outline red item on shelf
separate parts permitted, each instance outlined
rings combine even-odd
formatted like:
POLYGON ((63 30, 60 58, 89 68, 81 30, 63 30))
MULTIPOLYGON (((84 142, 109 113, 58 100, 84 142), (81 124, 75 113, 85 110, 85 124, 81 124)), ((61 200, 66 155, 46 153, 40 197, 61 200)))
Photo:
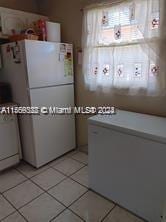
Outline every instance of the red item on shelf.
POLYGON ((47 36, 46 25, 46 21, 44 20, 38 20, 38 26, 40 34, 39 36, 40 40, 45 41, 47 41, 47 36))

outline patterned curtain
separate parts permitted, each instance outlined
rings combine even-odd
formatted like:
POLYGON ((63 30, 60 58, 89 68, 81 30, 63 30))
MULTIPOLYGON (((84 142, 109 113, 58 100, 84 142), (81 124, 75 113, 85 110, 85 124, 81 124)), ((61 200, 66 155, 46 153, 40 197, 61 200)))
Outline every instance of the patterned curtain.
POLYGON ((92 91, 101 90, 106 91, 114 91, 120 93, 126 93, 130 95, 140 94, 147 95, 164 95, 166 91, 166 77, 165 60, 166 56, 161 52, 162 50, 161 43, 165 42, 165 38, 166 34, 164 32, 165 25, 162 25, 165 17, 163 16, 164 12, 163 8, 164 0, 132 0, 117 4, 98 6, 84 10, 83 35, 82 39, 83 49, 83 72, 85 79, 86 86, 92 91))

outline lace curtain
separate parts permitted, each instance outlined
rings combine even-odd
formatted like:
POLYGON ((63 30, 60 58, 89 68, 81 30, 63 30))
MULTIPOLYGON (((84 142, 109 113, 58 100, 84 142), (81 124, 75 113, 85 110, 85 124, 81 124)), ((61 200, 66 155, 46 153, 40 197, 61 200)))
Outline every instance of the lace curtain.
POLYGON ((165 94, 166 84, 166 75, 165 54, 162 49, 165 39, 164 10, 165 4, 164 0, 134 0, 121 3, 109 5, 104 5, 99 7, 86 9, 84 11, 83 34, 82 42, 83 46, 83 70, 86 86, 92 91, 101 90, 106 91, 114 91, 122 93, 126 93, 132 95, 138 94, 157 95, 161 95, 165 94))

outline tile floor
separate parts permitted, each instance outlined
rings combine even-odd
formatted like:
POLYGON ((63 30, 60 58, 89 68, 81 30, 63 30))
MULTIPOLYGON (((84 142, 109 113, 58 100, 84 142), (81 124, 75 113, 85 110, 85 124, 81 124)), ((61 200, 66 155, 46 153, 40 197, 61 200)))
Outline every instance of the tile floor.
POLYGON ((12 169, 10 169, 0 174, 0 221, 5 222, 50 222, 48 221, 57 222, 82 222, 80 221, 89 222, 143 222, 143 221, 126 211, 88 189, 88 156, 84 153, 74 151, 59 159, 54 161, 39 169, 34 168, 24 162, 12 169))

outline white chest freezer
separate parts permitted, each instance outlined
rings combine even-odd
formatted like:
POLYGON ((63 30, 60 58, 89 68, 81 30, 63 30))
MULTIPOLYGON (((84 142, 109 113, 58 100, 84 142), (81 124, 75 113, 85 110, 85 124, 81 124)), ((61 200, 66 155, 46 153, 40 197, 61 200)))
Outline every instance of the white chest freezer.
POLYGON ((110 199, 139 216, 150 222, 160 222, 162 217, 166 216, 166 146, 166 118, 162 118, 154 116, 135 113, 118 110, 116 115, 110 116, 104 116, 98 115, 89 119, 89 170, 90 188, 110 199))

